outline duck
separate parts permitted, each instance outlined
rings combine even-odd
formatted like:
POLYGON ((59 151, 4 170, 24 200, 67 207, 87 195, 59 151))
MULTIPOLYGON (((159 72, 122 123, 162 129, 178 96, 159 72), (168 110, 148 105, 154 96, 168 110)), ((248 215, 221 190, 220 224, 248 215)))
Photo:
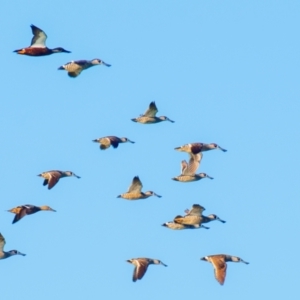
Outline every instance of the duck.
POLYGON ((135 176, 133 179, 131 184, 127 192, 119 195, 118 194, 117 198, 122 198, 128 200, 134 200, 145 199, 151 196, 155 196, 160 198, 163 197, 157 194, 152 191, 142 192, 141 190, 143 186, 138 176, 135 176))
POLYGON ((67 53, 71 53, 71 52, 61 47, 58 47, 53 49, 49 49, 45 44, 47 37, 47 36, 44 31, 34 25, 30 25, 33 35, 34 35, 31 41, 31 45, 28 47, 12 51, 17 53, 18 54, 32 56, 41 56, 50 55, 56 53, 63 53, 61 52, 67 53))
POLYGON ((153 124, 158 123, 164 121, 168 121, 172 123, 176 122, 171 120, 168 117, 164 116, 156 117, 156 115, 158 111, 157 107, 154 101, 152 101, 149 106, 145 113, 136 118, 130 119, 134 122, 140 123, 143 124, 153 124))
POLYGON ((111 65, 106 63, 102 60, 97 58, 90 60, 82 60, 72 61, 65 64, 59 67, 58 70, 65 70, 68 72, 68 76, 74 78, 78 76, 82 71, 87 69, 93 66, 98 65, 103 65, 107 67, 110 67, 111 65))
POLYGON ((198 154, 189 153, 190 159, 188 164, 184 159, 181 163, 181 173, 180 175, 173 178, 171 179, 173 180, 183 182, 189 182, 201 180, 201 179, 206 178, 213 179, 213 177, 211 177, 205 173, 203 173, 195 174, 201 162, 203 155, 201 152, 197 153, 198 154))
POLYGON ((13 220, 12 224, 16 223, 17 222, 22 218, 27 215, 33 214, 40 211, 51 211, 56 212, 56 210, 55 210, 50 207, 45 205, 41 206, 37 206, 26 204, 27 205, 23 205, 15 207, 7 211, 16 214, 13 220))
POLYGON ((115 136, 105 136, 107 137, 103 137, 96 139, 92 140, 92 141, 100 144, 100 148, 101 150, 105 150, 109 148, 111 146, 114 148, 118 148, 119 144, 121 143, 125 143, 129 142, 132 143, 136 143, 125 137, 120 138, 115 136))
POLYGON ((247 262, 238 257, 225 254, 218 254, 216 255, 211 255, 200 258, 201 260, 206 261, 212 263, 212 264, 214 268, 214 272, 216 280, 222 285, 223 285, 225 281, 227 265, 226 262, 242 262, 246 264, 250 264, 247 262))
POLYGON ((44 184, 44 186, 48 185, 48 188, 49 190, 53 188, 61 178, 74 176, 75 177, 79 179, 80 178, 81 178, 71 171, 65 171, 53 170, 51 171, 47 171, 37 175, 38 176, 44 178, 43 186, 44 184))
POLYGON ((208 229, 210 228, 202 225, 197 224, 191 225, 181 224, 176 222, 176 218, 182 217, 180 216, 176 216, 174 220, 175 221, 170 222, 166 222, 161 225, 163 226, 173 230, 193 229, 197 229, 201 228, 208 229))
POLYGON ((148 267, 150 264, 154 264, 158 265, 159 264, 164 266, 166 267, 168 266, 161 261, 157 259, 145 258, 133 258, 128 260, 127 261, 127 262, 132 264, 135 266, 133 274, 132 281, 135 282, 142 279, 146 272, 148 267))
POLYGON ((219 146, 218 144, 214 143, 204 144, 206 143, 189 143, 191 144, 186 144, 182 146, 174 148, 174 150, 178 150, 177 151, 190 153, 197 154, 197 153, 211 150, 218 149, 224 152, 227 152, 227 150, 219 146))
POLYGON ((218 215, 212 214, 207 216, 203 216, 202 213, 205 209, 204 207, 198 204, 194 204, 190 210, 185 210, 186 215, 184 216, 179 216, 175 217, 174 222, 185 225, 201 225, 202 223, 206 223, 217 220, 223 223, 227 222, 221 219, 217 216, 218 215))
POLYGON ((14 255, 20 255, 24 256, 27 254, 24 254, 16 250, 11 250, 7 252, 3 250, 4 247, 6 242, 5 239, 1 233, 0 234, 0 260, 3 259, 5 259, 14 255))

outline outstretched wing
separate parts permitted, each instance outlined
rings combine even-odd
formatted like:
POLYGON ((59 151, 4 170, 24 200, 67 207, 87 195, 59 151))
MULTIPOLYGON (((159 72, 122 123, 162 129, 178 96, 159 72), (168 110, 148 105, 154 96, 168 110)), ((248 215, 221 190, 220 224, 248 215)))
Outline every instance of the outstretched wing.
POLYGON ((181 175, 195 175, 196 172, 200 164, 201 160, 203 156, 204 155, 200 152, 201 153, 195 154, 190 153, 190 159, 188 165, 185 169, 183 174, 181 175))
POLYGON ((129 194, 131 192, 137 193, 140 193, 142 188, 143 187, 141 182, 138 176, 135 176, 133 179, 132 183, 129 188, 128 190, 129 194))
POLYGON ((149 107, 146 111, 143 116, 151 117, 155 117, 155 116, 158 111, 158 110, 154 101, 150 103, 149 107))
POLYGON ((31 25, 32 32, 34 36, 33 37, 31 41, 31 47, 36 47, 41 48, 41 47, 45 48, 45 42, 47 38, 47 35, 42 30, 37 27, 33 25, 31 25))
POLYGON ((148 264, 149 263, 145 260, 140 259, 136 261, 137 263, 137 264, 134 270, 133 275, 133 280, 134 282, 138 280, 142 279, 147 270, 148 264))
POLYGON ((1 233, 0 234, 0 252, 2 252, 5 244, 5 242, 6 244, 5 239, 1 233))
POLYGON ((223 258, 219 257, 212 257, 211 260, 212 265, 213 263, 214 270, 214 274, 217 281, 222 285, 223 285, 225 281, 227 265, 223 258))

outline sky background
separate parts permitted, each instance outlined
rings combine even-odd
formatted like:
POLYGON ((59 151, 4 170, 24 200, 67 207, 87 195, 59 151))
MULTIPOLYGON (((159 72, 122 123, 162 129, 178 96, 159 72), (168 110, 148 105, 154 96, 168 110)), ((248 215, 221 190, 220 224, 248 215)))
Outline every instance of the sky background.
POLYGON ((1 261, 1 294, 5 300, 62 299, 188 299, 192 297, 243 299, 271 299, 294 296, 298 292, 299 276, 299 160, 299 68, 299 25, 300 1, 294 1, 134 1, 15 1, 1 3, 1 56, 2 54, 0 121, 1 202, 0 231, 6 239, 5 250, 17 249, 28 256, 15 256, 1 261), (174 147, 193 142, 216 142, 229 152, 213 151, 205 152, 198 172, 205 172, 214 178, 191 183, 174 182, 171 178, 180 174, 180 161, 189 157, 184 153, 174 151, 174 147), (173 231, 160 226, 196 203, 206 207, 204 214, 216 214, 228 223, 213 222, 206 225, 211 229, 173 231), (30 24, 35 24, 49 35, 46 43, 49 48, 62 47, 73 52, 41 57, 20 56, 11 51, 29 46, 32 36, 30 24), (203 256, 220 253, 239 256, 251 264, 228 263, 225 285, 221 287, 214 278, 212 265, 199 260, 203 256), (67 72, 56 70, 59 66, 72 60, 100 58, 113 67, 95 66, 74 79, 67 76, 67 72), (126 192, 135 174, 141 178, 144 191, 152 190, 163 197, 137 201, 129 201, 115 197, 126 192), (132 282, 133 266, 124 261, 138 256, 161 259, 168 267, 150 266, 142 281, 132 282), (58 212, 40 212, 12 225, 13 214, 5 211, 22 204, 49 205, 58 212), (134 123, 130 119, 144 113, 151 101, 155 101, 160 114, 176 121, 149 125, 134 123), (50 192, 36 174, 53 169, 73 171, 82 178, 64 178, 50 192), (125 136, 137 143, 120 144, 118 149, 99 150, 99 146, 91 140, 108 135, 125 136))

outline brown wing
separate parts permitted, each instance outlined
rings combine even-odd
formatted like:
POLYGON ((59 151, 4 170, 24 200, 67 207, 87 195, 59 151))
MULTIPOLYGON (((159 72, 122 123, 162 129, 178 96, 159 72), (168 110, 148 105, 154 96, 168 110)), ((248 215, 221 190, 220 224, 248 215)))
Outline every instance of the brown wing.
POLYGON ((2 252, 5 244, 5 242, 6 244, 5 239, 1 233, 0 234, 0 252, 2 252))
POLYGON ((217 257, 212 257, 210 258, 212 265, 213 263, 215 277, 218 282, 222 285, 223 285, 225 281, 227 265, 225 261, 224 262, 224 258, 216 256, 217 257))
POLYGON ((202 151, 203 145, 203 143, 193 143, 191 146, 191 153, 196 154, 197 154, 202 151))
POLYGON ((202 216, 202 212, 205 210, 203 206, 202 208, 202 206, 198 204, 194 204, 191 209, 192 210, 188 210, 184 211, 188 214, 186 215, 193 215, 202 216))
POLYGON ((142 189, 142 187, 143 187, 141 182, 138 176, 135 176, 133 179, 132 183, 129 188, 128 190, 129 194, 131 192, 140 193, 142 189))
POLYGON ((75 71, 68 72, 68 76, 72 77, 73 78, 77 77, 79 74, 80 76, 80 74, 82 70, 83 69, 79 69, 75 71))
POLYGON ((17 222, 22 218, 27 215, 26 209, 25 207, 21 207, 23 208, 19 211, 20 212, 16 214, 13 220, 12 224, 16 223, 17 222))
POLYGON ((181 175, 184 175, 187 169, 188 165, 188 164, 184 159, 181 163, 181 175))
POLYGON ((49 190, 55 186, 59 180, 61 176, 61 173, 57 171, 52 171, 50 174, 50 179, 48 179, 48 188, 49 190))
POLYGON ((139 259, 137 261, 137 264, 134 270, 133 275, 133 281, 136 282, 138 280, 142 279, 147 270, 148 264, 147 260, 139 259))
POLYGON ((154 101, 150 103, 149 107, 146 111, 143 116, 151 117, 155 117, 155 116, 158 111, 158 110, 154 101))
POLYGON ((200 152, 201 153, 195 154, 190 153, 190 159, 187 168, 185 170, 183 175, 194 175, 196 172, 200 164, 201 160, 203 156, 204 155, 200 152))

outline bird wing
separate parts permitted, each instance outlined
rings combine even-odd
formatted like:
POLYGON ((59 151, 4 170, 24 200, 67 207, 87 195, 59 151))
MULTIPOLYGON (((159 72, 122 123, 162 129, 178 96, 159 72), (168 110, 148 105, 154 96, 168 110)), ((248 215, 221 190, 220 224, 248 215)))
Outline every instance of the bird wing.
POLYGON ((22 206, 18 213, 15 216, 12 223, 13 224, 17 222, 22 218, 27 215, 27 211, 26 206, 22 206))
POLYGON ((109 136, 110 144, 114 147, 112 148, 117 148, 120 142, 120 139, 118 137, 114 136, 109 136))
POLYGON ((100 149, 103 150, 104 150, 110 147, 111 143, 110 137, 104 137, 99 140, 100 144, 100 149))
POLYGON ((74 78, 81 74, 82 69, 77 69, 76 71, 72 71, 68 72, 68 76, 74 78))
POLYGON ((51 171, 50 176, 50 178, 48 180, 48 189, 50 189, 54 187, 57 183, 59 180, 61 176, 61 173, 58 171, 51 171))
POLYGON ((183 160, 181 163, 181 175, 184 175, 187 169, 188 165, 189 164, 185 161, 187 160, 183 160))
POLYGON ((31 25, 32 32, 34 36, 33 37, 31 41, 31 47, 36 47, 41 48, 41 47, 45 48, 45 42, 47 38, 47 36, 44 31, 43 31, 37 27, 33 25, 31 25))
POLYGON ((188 210, 184 211, 188 214, 186 215, 193 215, 202 216, 202 212, 205 210, 203 206, 202 208, 202 206, 198 204, 194 204, 191 209, 192 210, 188 210))
POLYGON ((0 252, 2 252, 5 244, 6 243, 5 239, 1 233, 0 234, 0 252))
POLYGON ((201 160, 203 156, 204 155, 200 152, 201 153, 195 154, 190 153, 190 159, 187 168, 185 168, 184 173, 181 175, 195 175, 196 172, 200 164, 201 160))
POLYGON ((133 180, 128 190, 129 194, 131 192, 140 193, 142 189, 142 187, 143 187, 141 182, 138 176, 135 176, 133 179, 133 180))
POLYGON ((133 280, 134 282, 138 280, 142 279, 147 270, 148 264, 147 260, 141 259, 136 260, 137 263, 133 273, 133 280))
POLYGON ((158 110, 154 101, 152 102, 151 102, 148 108, 144 114, 143 116, 151 117, 155 117, 155 116, 158 111, 158 110))
POLYGON ((203 143, 192 143, 191 146, 191 153, 196 154, 198 154, 200 151, 201 153, 201 151, 203 147, 203 143))
POLYGON ((222 285, 223 285, 225 281, 227 265, 224 259, 225 258, 219 257, 212 257, 210 260, 213 265, 214 269, 214 274, 217 281, 222 285))

